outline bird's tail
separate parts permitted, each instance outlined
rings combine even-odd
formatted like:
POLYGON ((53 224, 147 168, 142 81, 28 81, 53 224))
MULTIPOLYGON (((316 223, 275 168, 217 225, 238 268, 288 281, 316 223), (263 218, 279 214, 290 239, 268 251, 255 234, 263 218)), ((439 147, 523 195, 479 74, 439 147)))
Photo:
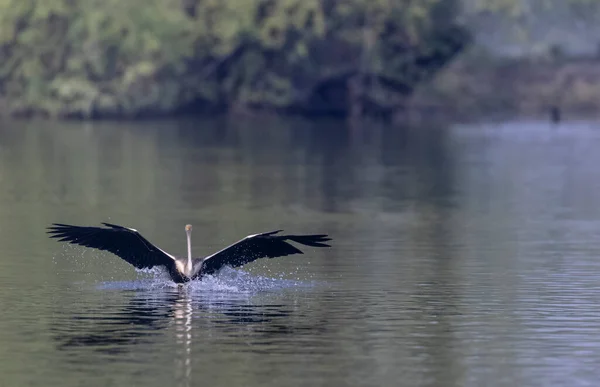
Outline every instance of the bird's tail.
POLYGON ((316 247, 332 247, 324 242, 331 240, 327 234, 319 234, 317 235, 289 235, 285 236, 285 238, 298 243, 309 246, 316 247))

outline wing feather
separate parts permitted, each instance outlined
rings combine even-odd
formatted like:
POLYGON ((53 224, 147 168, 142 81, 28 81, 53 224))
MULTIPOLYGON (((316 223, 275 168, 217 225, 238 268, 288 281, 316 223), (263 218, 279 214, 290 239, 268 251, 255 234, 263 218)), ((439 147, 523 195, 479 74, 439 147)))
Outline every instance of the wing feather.
POLYGON ((305 245, 316 247, 331 247, 323 242, 331 240, 326 234, 310 235, 282 235, 280 236, 274 235, 283 230, 269 232, 260 234, 251 235, 225 248, 210 256, 203 259, 199 274, 212 274, 220 269, 224 266, 238 267, 261 258, 272 258, 296 254, 303 254, 302 251, 287 242, 288 240, 305 245))
POLYGON ((139 269, 149 268, 162 265, 168 266, 173 265, 176 258, 155 246, 139 234, 137 230, 109 223, 101 223, 107 227, 96 227, 76 226, 58 223, 54 223, 48 229, 47 233, 53 238, 57 239, 61 242, 69 242, 69 243, 111 252, 139 269))

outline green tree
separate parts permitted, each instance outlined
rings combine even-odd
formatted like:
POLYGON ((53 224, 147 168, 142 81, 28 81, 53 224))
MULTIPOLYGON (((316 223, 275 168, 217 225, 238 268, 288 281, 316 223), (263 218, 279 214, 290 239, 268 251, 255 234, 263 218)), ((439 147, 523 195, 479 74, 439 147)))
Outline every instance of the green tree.
POLYGON ((0 104, 0 110, 16 113, 40 112, 55 116, 134 116, 146 113, 169 113, 193 102, 204 101, 204 106, 286 108, 299 103, 319 83, 338 74, 361 71, 378 74, 388 81, 403 84, 408 89, 449 60, 468 41, 467 34, 453 22, 458 6, 455 0, 131 0, 0 0, 0 104))

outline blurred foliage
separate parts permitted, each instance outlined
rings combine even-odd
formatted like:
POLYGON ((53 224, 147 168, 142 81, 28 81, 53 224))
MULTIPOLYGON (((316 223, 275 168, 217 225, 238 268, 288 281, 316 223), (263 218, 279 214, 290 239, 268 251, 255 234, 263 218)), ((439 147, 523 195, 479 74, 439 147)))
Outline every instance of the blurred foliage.
POLYGON ((560 7, 565 7, 566 10, 582 17, 588 17, 600 11, 600 3, 596 0, 465 0, 465 3, 473 9, 484 10, 501 13, 508 15, 517 16, 530 12, 539 14, 560 7))
POLYGON ((463 0, 463 19, 469 27, 480 35, 495 35, 494 40, 499 44, 499 36, 508 35, 512 36, 511 43, 526 44, 529 48, 527 55, 543 53, 553 57, 557 45, 574 46, 575 51, 581 51, 582 46, 588 47, 596 45, 600 42, 598 25, 600 21, 600 1, 596 0, 463 0))
POLYGON ((316 85, 328 77, 351 70, 382 74, 410 88, 447 62, 468 40, 468 34, 454 23, 459 4, 453 0, 81 0, 0 0, 0 113, 43 113, 53 116, 132 116, 173 112, 188 106, 226 107, 239 106, 287 107, 301 103, 316 85))

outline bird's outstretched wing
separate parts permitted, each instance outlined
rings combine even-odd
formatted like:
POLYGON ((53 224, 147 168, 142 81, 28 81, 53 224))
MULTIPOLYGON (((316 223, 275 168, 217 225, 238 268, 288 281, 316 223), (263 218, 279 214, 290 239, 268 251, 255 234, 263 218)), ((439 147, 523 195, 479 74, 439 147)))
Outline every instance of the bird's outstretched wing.
POLYGON ((204 258, 199 274, 212 274, 220 269, 224 266, 238 267, 261 258, 271 258, 296 254, 304 254, 300 250, 287 242, 288 240, 305 245, 315 247, 331 247, 323 242, 331 240, 326 234, 314 235, 286 235, 276 236, 281 230, 275 231, 248 236, 232 245, 210 256, 204 258))
POLYGON ((152 244, 139 234, 136 230, 129 228, 107 223, 102 223, 108 228, 77 226, 55 223, 51 226, 47 228, 51 238, 55 238, 62 242, 66 242, 96 249, 108 251, 118 256, 139 269, 150 268, 161 265, 169 266, 173 264, 176 258, 152 244))

